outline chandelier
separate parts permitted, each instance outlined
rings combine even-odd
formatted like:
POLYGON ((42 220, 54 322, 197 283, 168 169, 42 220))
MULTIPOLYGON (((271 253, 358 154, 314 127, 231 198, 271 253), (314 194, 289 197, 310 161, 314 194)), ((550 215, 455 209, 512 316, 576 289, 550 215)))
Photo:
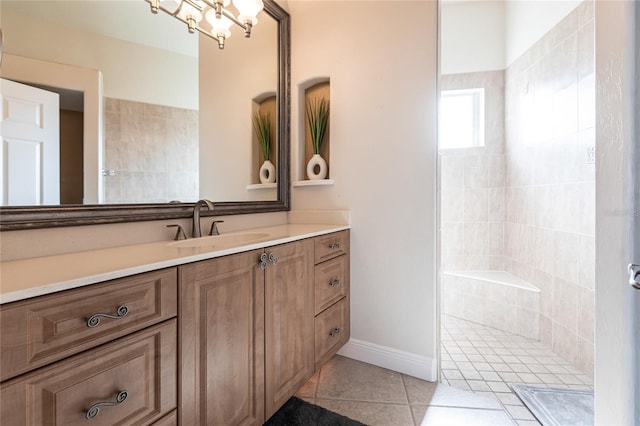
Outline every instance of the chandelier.
POLYGON ((150 3, 151 12, 155 14, 160 10, 187 24, 189 33, 200 32, 217 41, 220 49, 224 49, 225 42, 231 35, 230 27, 234 24, 244 29, 244 37, 250 38, 252 27, 258 23, 257 15, 264 7, 262 0, 233 0, 233 4, 238 11, 237 18, 228 8, 232 0, 144 0, 150 3), (210 28, 200 27, 204 17, 210 28))

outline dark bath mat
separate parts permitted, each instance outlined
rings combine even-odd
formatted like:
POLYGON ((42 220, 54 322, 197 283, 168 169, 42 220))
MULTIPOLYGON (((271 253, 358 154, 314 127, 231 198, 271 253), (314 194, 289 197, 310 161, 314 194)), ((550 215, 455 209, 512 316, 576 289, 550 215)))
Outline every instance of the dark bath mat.
POLYGON ((517 395, 543 426, 554 426, 579 425, 590 426, 594 424, 594 395, 592 391, 537 387, 520 384, 513 384, 511 387, 517 395))
POLYGON ((362 423, 358 422, 325 409, 321 407, 307 402, 293 396, 262 426, 367 426, 362 423))

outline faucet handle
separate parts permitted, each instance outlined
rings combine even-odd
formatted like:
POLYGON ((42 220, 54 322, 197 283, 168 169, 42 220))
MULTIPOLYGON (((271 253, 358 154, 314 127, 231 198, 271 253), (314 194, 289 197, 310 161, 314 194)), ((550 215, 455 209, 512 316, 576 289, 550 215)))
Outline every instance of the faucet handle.
POLYGON ((177 224, 173 224, 169 225, 166 225, 167 228, 177 227, 177 230, 175 236, 174 235, 174 240, 186 240, 187 238, 186 234, 184 230, 181 225, 177 224))
POLYGON ((211 225, 211 227, 209 233, 210 236, 220 235, 217 225, 219 223, 224 223, 224 221, 222 220, 214 220, 211 225))

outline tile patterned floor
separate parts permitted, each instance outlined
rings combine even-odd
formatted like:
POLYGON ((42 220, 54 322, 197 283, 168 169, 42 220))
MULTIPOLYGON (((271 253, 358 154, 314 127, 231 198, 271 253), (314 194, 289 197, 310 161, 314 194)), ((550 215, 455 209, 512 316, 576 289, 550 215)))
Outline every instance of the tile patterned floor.
POLYGON ((480 395, 499 400, 517 425, 537 425, 537 421, 511 390, 508 384, 521 383, 559 388, 593 390, 593 379, 579 371, 540 342, 507 332, 442 314, 441 321, 441 382, 462 390, 468 390, 480 395))
POLYGON ((440 384, 433 383, 340 356, 335 356, 312 377, 297 393, 298 397, 371 426, 395 426, 492 425, 535 425, 539 424, 508 386, 514 382, 562 388, 592 389, 592 380, 538 342, 506 332, 443 315, 441 336, 442 350, 442 375, 440 384))
POLYGON ((421 380, 389 370, 336 355, 314 375, 297 393, 298 397, 371 426, 379 425, 408 426, 420 425, 423 417, 435 391, 437 384, 421 380))
POLYGON ((371 426, 389 426, 474 425, 478 426, 487 425, 496 426, 513 424, 499 401, 447 386, 426 381, 340 356, 335 356, 299 390, 296 396, 320 406, 371 426))

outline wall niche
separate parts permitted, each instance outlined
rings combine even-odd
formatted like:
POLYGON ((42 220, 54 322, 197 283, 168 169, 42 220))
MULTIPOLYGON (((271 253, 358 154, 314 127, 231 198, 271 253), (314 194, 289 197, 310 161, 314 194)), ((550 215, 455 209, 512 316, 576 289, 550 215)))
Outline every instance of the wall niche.
POLYGON ((269 160, 274 164, 277 176, 277 113, 276 94, 271 92, 260 95, 253 99, 251 121, 252 128, 251 169, 251 185, 247 189, 257 189, 260 187, 276 187, 276 183, 262 184, 260 180, 260 169, 265 160, 255 129, 255 121, 256 114, 268 115, 270 119, 271 139, 269 153, 269 160))
POLYGON ((331 140, 330 136, 331 116, 330 85, 330 79, 326 77, 324 78, 316 78, 300 84, 300 134, 299 147, 300 151, 299 160, 301 164, 299 168, 300 172, 299 176, 300 180, 294 184, 294 186, 315 185, 324 185, 332 183, 330 163, 331 140), (312 139, 307 117, 307 106, 311 103, 316 102, 321 99, 325 99, 329 104, 329 115, 325 132, 319 153, 327 165, 327 174, 325 179, 319 180, 309 180, 307 173, 307 164, 314 154, 312 139))

